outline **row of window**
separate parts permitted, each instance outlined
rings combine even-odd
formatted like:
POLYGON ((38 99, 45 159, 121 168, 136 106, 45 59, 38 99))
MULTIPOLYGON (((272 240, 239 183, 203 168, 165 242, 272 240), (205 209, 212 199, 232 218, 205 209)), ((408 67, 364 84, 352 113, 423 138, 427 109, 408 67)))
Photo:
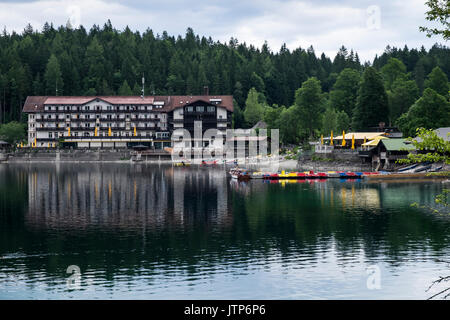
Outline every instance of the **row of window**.
POLYGON ((137 110, 145 111, 149 111, 155 109, 160 109, 164 106, 160 105, 141 106, 131 105, 127 105, 113 106, 109 105, 105 107, 100 105, 88 106, 90 105, 84 106, 53 106, 47 105, 43 107, 45 111, 106 111, 118 111, 122 110, 131 111, 139 111, 137 110))
MULTIPOLYGON (((137 117, 136 116, 132 117, 129 114, 125 115, 113 115, 109 114, 104 117, 100 117, 100 115, 91 115, 87 114, 85 115, 81 115, 81 118, 78 114, 76 115, 66 115, 65 119, 69 120, 70 119, 103 119, 101 120, 108 119, 154 119, 158 118, 161 119, 165 119, 166 115, 165 114, 161 114, 157 115, 153 114, 141 115, 137 117)), ((62 120, 65 118, 60 116, 49 114, 51 115, 43 116, 36 119, 58 119, 62 120)))
MULTIPOLYGON (((113 132, 112 135, 114 137, 133 137, 134 135, 133 133, 127 132, 113 132)), ((94 137, 95 135, 94 133, 86 132, 80 133, 82 132, 73 132, 73 136, 76 137, 80 136, 89 137, 94 137)), ((64 137, 65 135, 64 133, 54 132, 56 133, 49 132, 48 134, 48 138, 51 139, 60 137, 64 137)), ((170 136, 169 132, 158 132, 155 134, 156 138, 169 138, 170 136)), ((154 134, 151 132, 137 132, 136 136, 141 137, 152 137, 154 134)), ((103 137, 107 137, 110 136, 106 133, 101 133, 97 136, 103 137)), ((30 138, 34 138, 35 136, 30 134, 30 138)))
MULTIPOLYGON (((205 107, 203 106, 195 106, 197 107, 192 106, 188 106, 187 108, 186 106, 186 112, 194 112, 194 109, 197 112, 203 112, 205 111, 205 107)), ((215 107, 213 106, 207 106, 206 109, 207 112, 210 113, 214 113, 215 111, 215 107)))

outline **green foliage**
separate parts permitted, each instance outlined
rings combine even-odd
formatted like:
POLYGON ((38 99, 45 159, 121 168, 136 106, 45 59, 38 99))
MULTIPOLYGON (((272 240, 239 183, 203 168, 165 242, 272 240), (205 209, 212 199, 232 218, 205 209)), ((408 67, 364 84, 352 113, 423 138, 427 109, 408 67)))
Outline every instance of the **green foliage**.
POLYGON ((127 81, 125 80, 120 88, 119 87, 118 94, 121 96, 129 96, 133 95, 133 92, 129 85, 127 81))
POLYGON ((434 22, 438 22, 442 25, 441 28, 431 28, 420 26, 419 30, 427 33, 427 36, 430 37, 433 35, 440 35, 446 40, 450 39, 450 24, 449 20, 450 14, 450 2, 446 1, 434 0, 427 0, 426 5, 430 8, 426 13, 426 20, 434 22))
POLYGON ((392 86, 397 79, 402 78, 404 79, 406 76, 406 67, 402 61, 396 58, 389 58, 388 63, 384 65, 381 69, 381 73, 383 77, 385 85, 386 90, 391 90, 392 86))
POLYGON ((408 138, 408 140, 412 142, 418 152, 416 153, 409 153, 407 158, 398 160, 399 163, 408 164, 413 163, 428 162, 445 162, 446 164, 450 164, 450 141, 447 141, 437 135, 435 131, 429 129, 421 128, 416 129, 418 139, 408 138))
POLYGON ((412 136, 415 132, 416 128, 422 127, 432 129, 448 126, 450 122, 450 103, 442 96, 432 89, 428 88, 423 91, 423 96, 415 102, 415 104, 411 106, 407 113, 403 114, 397 121, 397 124, 405 136, 412 136))
POLYGON ((58 87, 58 92, 61 92, 63 87, 63 81, 59 63, 55 55, 51 55, 46 66, 46 70, 44 76, 46 88, 46 93, 50 95, 56 95, 56 90, 58 87))
POLYGON ((321 133, 326 136, 330 135, 331 131, 336 132, 337 132, 337 114, 334 108, 330 106, 328 106, 325 111, 323 115, 322 122, 321 133))
POLYGON ((321 122, 321 116, 324 109, 324 101, 323 99, 320 81, 316 77, 311 77, 303 83, 301 88, 296 91, 295 96, 295 109, 296 117, 301 128, 306 131, 307 137, 314 136, 314 131, 320 128, 321 122))
POLYGON ((249 126, 252 126, 258 122, 258 121, 263 119, 264 113, 264 106, 259 100, 260 95, 259 94, 255 88, 251 88, 248 94, 248 96, 245 105, 244 118, 246 122, 247 122, 249 126))
POLYGON ((404 113, 408 111, 412 104, 415 102, 419 95, 419 90, 414 80, 407 80, 404 78, 397 78, 391 86, 391 90, 386 93, 388 93, 389 109, 389 114, 391 123, 395 123, 398 118, 404 113))
POLYGON ((13 121, 6 124, 0 126, 0 139, 14 145, 17 143, 26 139, 26 126, 25 124, 14 121, 13 121))
POLYGON ((292 106, 286 109, 283 109, 280 115, 278 123, 279 123, 280 137, 280 141, 283 143, 298 143, 299 139, 301 138, 302 134, 301 127, 300 129, 298 118, 298 114, 296 106, 292 106))
POLYGON ((239 106, 236 100, 234 98, 233 103, 234 107, 233 108, 232 124, 234 129, 242 128, 246 128, 244 116, 242 109, 239 106))
POLYGON ((430 88, 437 92, 439 94, 445 97, 448 97, 449 93, 449 88, 448 79, 446 75, 439 67, 435 67, 432 71, 428 76, 427 80, 425 82, 425 86, 426 88, 430 88))
POLYGON ((443 189, 442 193, 436 196, 435 201, 438 204, 440 204, 446 207, 450 206, 450 200, 449 202, 450 194, 450 189, 443 189))
POLYGON ((358 131, 363 131, 367 130, 371 127, 377 127, 380 122, 388 123, 388 118, 389 112, 387 95, 383 83, 381 75, 372 67, 368 67, 364 72, 360 88, 358 92, 357 104, 353 114, 353 122, 352 129, 358 131))
POLYGON ((335 109, 340 111, 344 111, 351 116, 356 104, 358 91, 361 78, 360 73, 353 69, 347 68, 342 70, 337 79, 334 85, 333 89, 330 93, 330 100, 331 104, 335 109))
POLYGON ((350 118, 345 111, 341 111, 337 113, 337 119, 336 123, 337 127, 336 128, 336 132, 341 132, 344 130, 349 131, 350 126, 351 122, 350 118))
POLYGON ((266 123, 268 127, 268 129, 278 129, 281 124, 279 121, 281 113, 283 112, 285 108, 284 106, 280 107, 276 106, 272 106, 274 107, 267 106, 265 112, 264 116, 264 120, 266 123))

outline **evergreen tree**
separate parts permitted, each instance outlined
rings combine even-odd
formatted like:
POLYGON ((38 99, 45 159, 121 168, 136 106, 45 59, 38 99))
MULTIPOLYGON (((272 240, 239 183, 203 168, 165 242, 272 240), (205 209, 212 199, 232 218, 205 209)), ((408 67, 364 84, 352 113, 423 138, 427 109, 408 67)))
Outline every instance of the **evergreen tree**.
POLYGON ((439 94, 445 97, 448 97, 449 93, 449 88, 448 79, 446 75, 439 67, 435 67, 432 71, 428 76, 426 81, 425 82, 425 86, 426 88, 430 88, 437 92, 439 94))
POLYGON ((326 136, 330 135, 331 131, 336 132, 337 132, 337 114, 335 110, 332 106, 329 105, 326 109, 323 115, 322 122, 321 133, 326 136))
POLYGON ((407 111, 416 100, 419 95, 419 90, 414 80, 406 80, 403 78, 399 78, 393 83, 391 91, 388 91, 389 110, 390 124, 395 123, 399 116, 407 111))
POLYGON ((331 104, 336 110, 340 110, 344 111, 351 116, 356 104, 360 80, 362 79, 358 71, 352 69, 346 68, 339 75, 334 85, 333 89, 330 93, 330 98, 331 104))
POLYGON ((358 131, 365 131, 372 127, 377 127, 380 122, 388 123, 389 112, 388 103, 388 98, 383 84, 383 80, 380 74, 372 67, 368 67, 364 72, 358 93, 356 107, 353 113, 352 125, 352 129, 358 131))
POLYGON ((248 94, 245 105, 244 116, 245 121, 247 122, 249 126, 253 126, 255 124, 259 121, 263 119, 264 113, 264 107, 262 103, 260 103, 259 98, 259 94, 255 88, 251 88, 248 93, 248 94))
POLYGON ((336 125, 336 132, 342 132, 343 130, 350 131, 351 119, 347 114, 344 110, 337 112, 336 125))
POLYGON ((303 83, 301 88, 296 91, 295 96, 295 104, 297 116, 300 127, 304 129, 306 134, 306 138, 314 136, 314 131, 320 128, 321 123, 320 122, 323 109, 323 100, 320 82, 317 78, 311 77, 303 83))
POLYGON ((46 66, 46 69, 44 77, 46 93, 50 95, 56 95, 56 89, 59 95, 61 93, 64 85, 61 72, 60 67, 58 60, 55 55, 52 54, 50 57, 46 66))
POLYGON ((401 60, 400 60, 396 58, 390 58, 387 63, 381 69, 381 73, 384 79, 385 86, 386 90, 391 90, 393 83, 399 78, 405 78, 406 76, 406 67, 401 60))
POLYGON ((133 92, 127 81, 125 80, 122 85, 119 89, 118 91, 118 95, 123 96, 129 96, 133 95, 133 92))
POLYGON ((446 99, 431 88, 425 89, 421 98, 417 100, 415 104, 411 106, 407 113, 404 114, 398 119, 397 124, 405 136, 414 136, 417 128, 435 129, 441 127, 445 127, 449 125, 450 121, 450 104, 446 99))

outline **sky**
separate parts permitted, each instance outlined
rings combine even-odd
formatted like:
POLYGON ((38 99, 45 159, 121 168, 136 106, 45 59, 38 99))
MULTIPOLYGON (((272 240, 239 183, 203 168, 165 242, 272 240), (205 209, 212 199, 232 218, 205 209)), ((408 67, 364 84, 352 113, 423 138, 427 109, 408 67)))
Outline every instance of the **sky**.
POLYGON ((427 50, 435 43, 448 44, 439 37, 427 38, 425 33, 419 31, 419 26, 433 26, 425 18, 426 7, 425 0, 383 0, 367 1, 345 0, 341 1, 319 0, 199 0, 192 1, 174 0, 123 1, 91 0, 50 0, 24 1, 0 0, 0 28, 5 27, 7 31, 21 32, 29 22, 35 29, 41 30, 45 22, 51 22, 56 26, 65 25, 69 18, 73 26, 83 25, 88 30, 95 24, 102 26, 109 18, 115 28, 121 30, 128 26, 133 30, 145 31, 149 27, 155 34, 167 31, 169 35, 184 36, 188 27, 201 36, 211 37, 215 41, 228 42, 232 36, 239 41, 259 47, 266 41, 272 51, 277 52, 284 42, 289 49, 313 47, 318 56, 323 52, 332 59, 342 45, 357 52, 361 61, 372 61, 376 54, 381 55, 387 46, 419 48, 423 45, 427 50))

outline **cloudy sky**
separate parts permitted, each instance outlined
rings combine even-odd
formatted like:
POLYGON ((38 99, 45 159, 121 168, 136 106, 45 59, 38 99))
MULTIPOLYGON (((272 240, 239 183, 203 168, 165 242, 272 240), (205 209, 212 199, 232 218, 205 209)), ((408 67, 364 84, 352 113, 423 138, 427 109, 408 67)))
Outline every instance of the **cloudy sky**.
POLYGON ((165 30, 171 35, 184 35, 187 28, 191 26, 198 35, 210 36, 215 40, 228 41, 232 36, 240 41, 260 47, 266 40, 273 51, 278 51, 284 42, 291 49, 299 47, 306 48, 312 45, 317 53, 325 52, 328 56, 333 57, 341 45, 357 51, 363 61, 372 60, 376 53, 381 54, 387 45, 402 47, 406 44, 410 48, 424 45, 427 49, 437 42, 446 44, 441 38, 435 37, 430 39, 417 30, 420 25, 430 25, 425 19, 425 0, 345 0, 341 1, 317 0, 199 0, 192 1, 174 0, 123 1, 89 0, 58 0, 18 1, 0 0, 0 27, 21 32, 28 22, 40 30, 46 21, 59 25, 65 24, 69 18, 74 26, 81 24, 88 29, 94 24, 103 25, 109 18, 115 28, 122 29, 127 25, 134 30, 146 31, 147 27, 160 34, 165 30))

